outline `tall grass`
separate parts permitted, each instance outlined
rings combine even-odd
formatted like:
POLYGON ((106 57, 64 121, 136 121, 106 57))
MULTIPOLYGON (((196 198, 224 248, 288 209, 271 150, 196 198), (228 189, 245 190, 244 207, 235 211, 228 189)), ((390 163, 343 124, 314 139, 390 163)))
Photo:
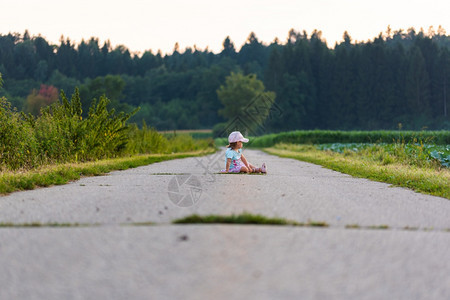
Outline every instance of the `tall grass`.
POLYGON ((380 147, 369 148, 356 152, 348 150, 341 153, 330 151, 323 151, 312 145, 277 144, 275 147, 264 149, 267 153, 296 159, 321 165, 334 170, 355 176, 393 184, 397 186, 407 187, 419 192, 438 196, 450 199, 450 171, 446 168, 441 168, 433 162, 417 161, 405 158, 403 152, 396 155, 390 153, 380 147))
POLYGON ((139 129, 134 123, 129 130, 129 140, 127 146, 126 153, 131 154, 163 153, 171 153, 195 151, 215 147, 214 142, 212 138, 202 139, 197 139, 189 134, 172 134, 170 135, 158 133, 154 128, 148 128, 144 121, 142 129, 139 129))
MULTIPOLYGON (((81 163, 69 163, 53 165, 46 165, 26 172, 6 171, 0 172, 0 195, 22 190, 29 190, 38 187, 47 187, 47 186, 64 184, 70 181, 79 179, 82 176, 89 176, 100 175, 115 170, 123 170, 136 167, 173 159, 197 156, 204 155, 206 151, 176 153, 174 154, 156 154, 136 155, 129 157, 124 157, 81 163)), ((209 149, 209 153, 213 153, 214 149, 209 149)))
POLYGON ((206 140, 195 140, 189 135, 176 136, 167 138, 144 124, 143 129, 138 129, 136 125, 130 125, 125 122, 138 110, 127 114, 122 112, 117 113, 112 109, 108 109, 109 100, 104 96, 93 100, 86 118, 83 118, 81 102, 78 89, 76 89, 70 100, 61 91, 61 101, 42 109, 39 116, 26 115, 11 108, 11 104, 4 98, 0 98, 0 171, 29 170, 44 165, 72 162, 82 162, 140 154, 169 153, 194 151, 214 146, 212 139, 206 140))
POLYGON ((189 135, 193 137, 191 138, 198 139, 206 139, 213 138, 213 135, 212 130, 208 129, 200 129, 194 130, 196 129, 192 130, 179 130, 165 131, 161 132, 164 136, 168 138, 173 137, 179 135, 189 135))
POLYGON ((0 170, 30 169, 45 164, 58 163, 72 161, 86 161, 119 156, 126 147, 128 140, 128 126, 125 121, 135 112, 129 114, 121 113, 116 114, 114 110, 108 110, 107 106, 110 101, 104 96, 93 100, 87 118, 83 119, 78 88, 69 101, 63 91, 61 94, 61 102, 56 103, 41 110, 41 114, 37 117, 18 112, 11 108, 11 104, 3 97, 0 102, 0 170))
POLYGON ((11 104, 4 98, 0 98, 0 169, 5 166, 12 169, 15 169, 26 166, 31 166, 35 165, 37 161, 38 145, 38 141, 35 135, 32 127, 29 123, 24 121, 16 111, 11 109, 11 104))
POLYGON ((383 143, 377 144, 353 143, 342 144, 344 143, 322 144, 316 145, 317 149, 325 151, 330 151, 347 154, 350 152, 358 152, 364 156, 380 157, 383 164, 388 164, 394 161, 404 163, 402 164, 414 165, 420 167, 424 166, 445 167, 450 168, 450 145, 438 145, 418 143, 416 142, 410 143, 398 142, 400 143, 388 144, 383 143))

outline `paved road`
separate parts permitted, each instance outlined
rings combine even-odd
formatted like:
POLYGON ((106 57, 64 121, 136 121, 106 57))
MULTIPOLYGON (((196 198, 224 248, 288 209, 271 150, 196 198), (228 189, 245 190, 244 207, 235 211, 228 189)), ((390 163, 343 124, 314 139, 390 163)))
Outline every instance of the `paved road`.
POLYGON ((449 299, 450 290, 450 200, 422 195, 408 190, 352 177, 299 161, 271 156, 258 151, 245 150, 246 157, 254 164, 266 162, 269 168, 269 175, 215 175, 223 166, 223 154, 165 162, 97 177, 85 178, 67 185, 11 194, 0 198, 0 222, 20 224, 33 222, 99 224, 95 226, 62 228, 0 228, 0 288, 0 299, 230 299, 439 299, 449 299), (306 222, 310 220, 328 222, 330 228, 277 227, 272 226, 170 225, 171 220, 191 214, 227 214, 248 212, 306 222), (387 230, 345 229, 346 224, 364 226, 389 225, 387 230), (155 226, 128 226, 123 223, 154 222, 155 226), (406 227, 419 229, 411 232, 406 227))

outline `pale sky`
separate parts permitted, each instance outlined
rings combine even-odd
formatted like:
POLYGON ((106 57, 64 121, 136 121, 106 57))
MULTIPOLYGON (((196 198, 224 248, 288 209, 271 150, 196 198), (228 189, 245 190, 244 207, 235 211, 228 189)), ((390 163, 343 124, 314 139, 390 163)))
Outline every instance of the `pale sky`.
POLYGON ((353 40, 364 41, 372 39, 381 32, 385 32, 388 25, 394 30, 414 27, 418 31, 422 26, 426 32, 431 25, 436 29, 441 25, 450 35, 450 0, 371 0, 302 0, 298 1, 278 0, 231 0, 225 1, 201 0, 119 0, 79 0, 75 1, 53 0, 0 0, 0 33, 4 35, 10 32, 23 33, 27 28, 32 36, 40 35, 53 44, 59 44, 61 34, 77 44, 84 38, 97 37, 102 45, 104 41, 110 40, 113 47, 124 44, 133 54, 151 50, 155 53, 160 49, 164 53, 172 53, 175 42, 179 43, 181 51, 186 47, 208 48, 216 53, 221 51, 223 40, 229 35, 238 50, 245 42, 250 32, 254 32, 260 41, 269 44, 277 37, 283 44, 291 27, 299 32, 305 30, 310 34, 314 29, 322 30, 322 37, 326 39, 329 47, 333 47, 336 41, 341 42, 344 31, 348 31, 353 40))

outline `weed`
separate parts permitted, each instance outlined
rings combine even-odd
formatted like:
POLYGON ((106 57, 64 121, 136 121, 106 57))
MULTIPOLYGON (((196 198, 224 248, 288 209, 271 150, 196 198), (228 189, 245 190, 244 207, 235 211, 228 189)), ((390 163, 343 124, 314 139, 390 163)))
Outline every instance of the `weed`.
POLYGON ((120 224, 123 226, 152 226, 157 224, 153 222, 136 222, 134 223, 126 223, 120 224))
POLYGON ((414 227, 406 226, 402 229, 412 231, 416 231, 420 228, 417 227, 414 227))
POLYGON ((376 225, 368 226, 365 228, 372 229, 382 229, 384 230, 389 229, 389 226, 384 224, 382 225, 376 225))
POLYGON ((248 213, 242 213, 244 214, 227 216, 213 215, 202 216, 195 214, 184 218, 178 219, 173 221, 174 224, 187 224, 192 223, 196 224, 201 223, 209 224, 213 223, 236 224, 251 224, 274 225, 290 225, 303 226, 304 224, 279 218, 268 218, 264 216, 260 215, 256 215, 248 213))
POLYGON ((329 226, 326 222, 320 221, 316 221, 308 220, 308 224, 307 222, 306 226, 317 227, 329 227, 329 226))
POLYGON ((356 224, 348 224, 350 225, 346 225, 345 228, 350 229, 359 229, 361 228, 360 225, 356 224))
POLYGON ((98 226, 98 224, 89 224, 69 223, 47 223, 34 222, 30 223, 0 223, 0 228, 2 227, 6 227, 10 228, 10 227, 14 228, 14 227, 18 228, 23 227, 81 227, 94 226, 98 226))

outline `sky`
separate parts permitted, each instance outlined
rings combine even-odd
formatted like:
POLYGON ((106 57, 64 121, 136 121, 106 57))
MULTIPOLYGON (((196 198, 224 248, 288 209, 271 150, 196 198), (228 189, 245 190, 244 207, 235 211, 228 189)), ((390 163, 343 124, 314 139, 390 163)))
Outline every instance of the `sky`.
POLYGON ((278 0, 231 0, 225 1, 203 0, 124 0, 120 1, 112 0, 0 0, 0 34, 24 33, 27 29, 32 36, 40 35, 53 44, 58 44, 62 35, 77 44, 83 39, 98 38, 101 44, 109 40, 112 46, 124 45, 133 53, 138 54, 150 49, 155 54, 159 49, 164 54, 172 54, 175 43, 179 44, 181 52, 187 47, 196 47, 202 50, 206 48, 216 53, 221 52, 223 40, 229 35, 237 50, 244 44, 250 33, 254 32, 261 42, 269 44, 276 38, 285 43, 289 30, 305 31, 309 34, 315 29, 320 30, 329 47, 342 40, 343 33, 347 30, 354 41, 367 41, 386 31, 388 25, 393 29, 423 28, 427 32, 430 25, 437 29, 440 24, 450 35, 450 0, 444 0, 302 0, 298 1, 278 0))

